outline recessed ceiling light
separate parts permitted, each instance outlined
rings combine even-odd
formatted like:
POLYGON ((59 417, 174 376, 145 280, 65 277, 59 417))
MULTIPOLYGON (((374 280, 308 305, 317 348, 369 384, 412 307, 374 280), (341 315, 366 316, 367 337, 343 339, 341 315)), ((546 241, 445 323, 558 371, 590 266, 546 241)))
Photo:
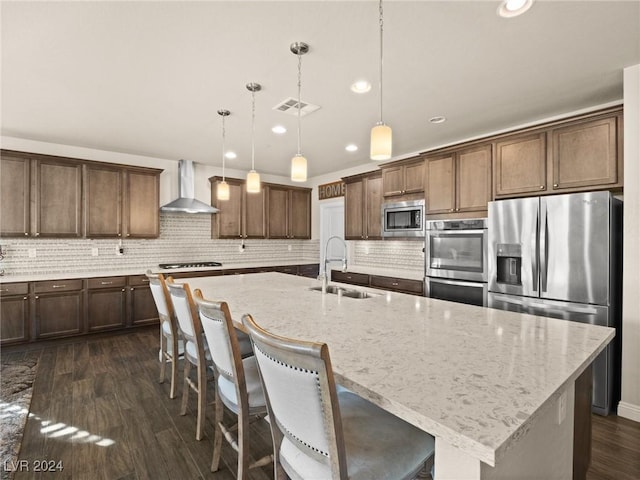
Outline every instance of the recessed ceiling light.
POLYGON ((358 150, 358 149, 357 145, 353 144, 350 144, 345 147, 346 152, 347 151, 350 152, 354 152, 358 150))
POLYGON ((225 158, 233 160, 232 159, 237 159, 237 155, 235 152, 231 151, 227 151, 225 154, 225 158))
POLYGON ((366 93, 370 91, 371 89, 371 83, 365 80, 359 80, 357 81, 351 85, 351 90, 356 93, 366 93))
POLYGON ((281 125, 277 125, 273 127, 272 128, 272 132, 280 135, 286 133, 287 129, 283 126, 281 125))
POLYGON ((431 123, 436 124, 444 123, 446 121, 446 117, 442 116, 435 116, 429 119, 430 124, 431 123))
POLYGON ((497 11, 498 15, 502 17, 509 18, 517 16, 522 14, 528 10, 532 5, 534 0, 503 0, 499 7, 497 11))

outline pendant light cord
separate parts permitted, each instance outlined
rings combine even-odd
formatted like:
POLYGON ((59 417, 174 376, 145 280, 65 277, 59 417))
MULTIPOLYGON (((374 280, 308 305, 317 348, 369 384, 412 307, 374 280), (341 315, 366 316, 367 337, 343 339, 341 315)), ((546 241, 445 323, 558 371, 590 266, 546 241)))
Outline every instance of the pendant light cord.
POLYGON ((298 90, 297 121, 298 125, 297 140, 297 154, 301 156, 301 68, 302 58, 301 54, 298 54, 298 84, 297 82, 298 90))
POLYGON ((255 115, 255 91, 252 91, 252 155, 252 170, 255 170, 255 115))
POLYGON ((225 115, 222 115, 222 180, 224 183, 225 179, 225 138, 226 134, 225 129, 225 115))
POLYGON ((379 107, 380 119, 380 124, 383 124, 383 4, 382 0, 379 0, 379 9, 380 47, 379 79, 379 95, 380 103, 379 107))

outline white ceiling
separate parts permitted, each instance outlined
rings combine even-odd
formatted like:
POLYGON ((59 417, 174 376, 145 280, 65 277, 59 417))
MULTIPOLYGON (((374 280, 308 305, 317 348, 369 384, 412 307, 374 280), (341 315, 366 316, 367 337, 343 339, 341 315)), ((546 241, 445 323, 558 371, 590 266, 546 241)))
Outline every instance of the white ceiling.
MULTIPOLYGON (((373 1, 262 1, 130 2, 2 2, 1 111, 2 135, 176 160, 181 158, 221 166, 221 122, 216 110, 227 107, 232 113, 227 119, 227 147, 239 153, 237 160, 227 161, 228 168, 249 170, 251 162, 251 96, 244 84, 258 81, 264 90, 256 94, 256 169, 261 172, 288 176, 290 157, 296 153, 296 117, 271 110, 280 101, 297 95, 297 57, 288 50, 293 41, 305 41, 311 49, 302 59, 302 99, 322 107, 302 120, 302 151, 309 160, 310 177, 368 163, 368 135, 378 118, 378 3, 373 1), (369 94, 355 95, 349 86, 362 77, 375 85, 369 94), (278 137, 270 131, 274 124, 286 125, 288 133, 278 137), (355 154, 344 151, 349 142, 361 147, 355 154)), ((640 63, 640 1, 539 1, 523 16, 506 20, 495 15, 499 1, 386 1, 384 5, 384 120, 394 131, 394 158, 521 124, 622 99, 622 68, 640 63), (446 124, 429 124, 429 117, 446 115, 446 124)))

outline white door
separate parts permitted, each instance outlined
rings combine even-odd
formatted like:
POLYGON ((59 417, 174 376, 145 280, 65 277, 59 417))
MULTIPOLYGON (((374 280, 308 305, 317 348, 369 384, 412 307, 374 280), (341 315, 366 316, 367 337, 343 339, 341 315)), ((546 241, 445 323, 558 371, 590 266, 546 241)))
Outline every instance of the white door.
MULTIPOLYGON (((325 260, 325 255, 331 258, 341 258, 346 254, 343 243, 334 239, 329 246, 328 252, 325 252, 326 245, 329 238, 333 236, 339 236, 344 242, 344 198, 339 198, 334 200, 325 200, 320 203, 320 274, 322 274, 325 260)), ((327 274, 330 270, 330 266, 327 266, 327 274)))

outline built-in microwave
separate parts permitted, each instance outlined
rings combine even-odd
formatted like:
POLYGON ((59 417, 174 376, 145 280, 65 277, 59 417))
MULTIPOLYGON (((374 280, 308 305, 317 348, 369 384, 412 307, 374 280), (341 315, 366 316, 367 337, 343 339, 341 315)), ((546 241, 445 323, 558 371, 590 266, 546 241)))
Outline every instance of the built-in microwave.
POLYGON ((425 232, 424 214, 425 204, 424 200, 416 200, 412 201, 407 201, 388 203, 384 203, 381 208, 382 220, 382 237, 393 237, 408 238, 415 237, 424 238, 425 232))

